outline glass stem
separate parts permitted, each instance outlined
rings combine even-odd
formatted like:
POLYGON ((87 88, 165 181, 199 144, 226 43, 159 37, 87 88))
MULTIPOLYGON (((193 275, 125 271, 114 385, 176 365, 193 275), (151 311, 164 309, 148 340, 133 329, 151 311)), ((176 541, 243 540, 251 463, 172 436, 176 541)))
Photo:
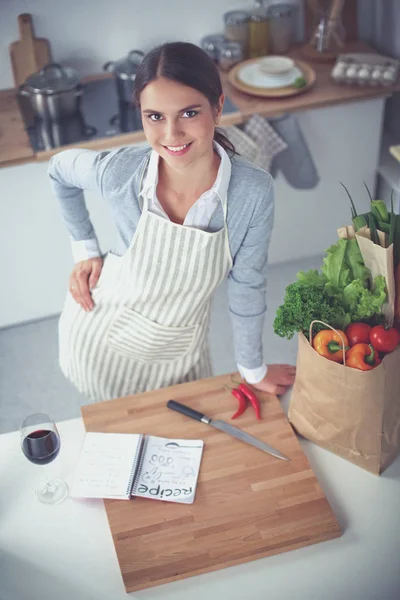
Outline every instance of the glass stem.
POLYGON ((43 493, 54 494, 56 490, 56 486, 54 484, 52 480, 47 479, 43 488, 43 493))

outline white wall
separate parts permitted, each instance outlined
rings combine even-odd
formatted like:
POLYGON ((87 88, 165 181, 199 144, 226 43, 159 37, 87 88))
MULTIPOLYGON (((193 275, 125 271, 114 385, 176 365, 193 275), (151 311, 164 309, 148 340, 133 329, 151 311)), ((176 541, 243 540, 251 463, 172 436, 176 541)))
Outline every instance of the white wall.
MULTIPOLYGON (((35 33, 36 37, 43 37, 49 39, 54 60, 76 68, 84 75, 101 71, 103 63, 121 58, 131 49, 141 49, 146 52, 156 45, 168 41, 187 41, 198 44, 203 35, 223 31, 223 12, 239 8, 250 9, 253 5, 253 0, 69 0, 0 0, 0 89, 13 87, 8 48, 9 44, 19 38, 17 15, 26 12, 32 14, 35 33)), ((292 4, 302 4, 302 0, 291 0, 292 4)))
MULTIPOLYGON (((275 181, 276 199, 276 217, 271 245, 269 262, 274 263, 322 254, 323 250, 336 241, 336 228, 350 223, 350 211, 346 197, 338 181, 343 181, 353 195, 360 213, 367 210, 368 201, 362 184, 363 180, 372 188, 378 159, 380 135, 384 98, 299 113, 298 118, 321 177, 321 183, 314 190, 300 191, 289 186, 280 173, 275 181)), ((61 311, 72 263, 69 239, 56 200, 52 194, 46 173, 47 163, 36 163, 0 169, 0 280, 1 284, 0 303, 0 327, 55 314, 61 311)), ((93 193, 87 195, 88 209, 104 252, 113 243, 114 228, 108 206, 93 193)))

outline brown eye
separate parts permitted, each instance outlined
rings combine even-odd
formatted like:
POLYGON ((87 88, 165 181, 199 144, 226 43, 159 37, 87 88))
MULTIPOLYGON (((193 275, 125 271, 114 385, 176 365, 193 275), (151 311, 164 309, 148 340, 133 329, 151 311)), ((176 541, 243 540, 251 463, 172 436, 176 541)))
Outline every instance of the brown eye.
POLYGON ((183 116, 186 118, 192 118, 198 114, 198 111, 194 110, 188 110, 183 113, 183 116))
POLYGON ((150 115, 148 115, 148 118, 152 121, 158 121, 162 119, 162 115, 158 113, 154 113, 150 115))

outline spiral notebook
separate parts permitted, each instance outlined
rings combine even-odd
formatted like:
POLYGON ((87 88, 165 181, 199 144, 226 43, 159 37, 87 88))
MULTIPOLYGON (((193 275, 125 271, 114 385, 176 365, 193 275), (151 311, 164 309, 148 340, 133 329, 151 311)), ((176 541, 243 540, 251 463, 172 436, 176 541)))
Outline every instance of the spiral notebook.
POLYGON ((203 448, 203 440, 170 439, 147 435, 137 434, 88 432, 85 437, 73 480, 70 496, 85 498, 129 499, 134 496, 180 503, 193 503, 197 484, 203 448))

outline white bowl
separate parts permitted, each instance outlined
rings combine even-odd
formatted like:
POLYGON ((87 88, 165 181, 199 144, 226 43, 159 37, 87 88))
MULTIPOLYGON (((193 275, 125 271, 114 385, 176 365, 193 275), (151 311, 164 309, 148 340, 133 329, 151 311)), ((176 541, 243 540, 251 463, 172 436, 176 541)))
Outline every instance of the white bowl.
POLYGON ((261 71, 266 74, 276 76, 283 75, 290 71, 294 66, 294 62, 292 59, 282 56, 269 56, 261 59, 258 64, 261 71))
POLYGON ((298 77, 302 77, 303 75, 302 71, 295 66, 287 72, 277 75, 268 75, 261 70, 258 63, 245 63, 237 72, 238 79, 243 83, 252 87, 267 89, 280 88, 292 85, 298 77))

